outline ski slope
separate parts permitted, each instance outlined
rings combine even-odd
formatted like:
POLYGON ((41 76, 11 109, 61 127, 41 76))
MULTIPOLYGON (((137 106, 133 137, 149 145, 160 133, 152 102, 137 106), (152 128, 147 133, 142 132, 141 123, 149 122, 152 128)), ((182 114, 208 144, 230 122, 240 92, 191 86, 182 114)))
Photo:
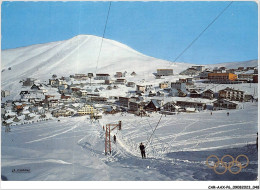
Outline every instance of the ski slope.
MULTIPOLYGON (((132 181, 147 180, 159 181, 180 180, 257 180, 257 154, 255 146, 257 127, 257 103, 245 103, 244 109, 233 110, 228 117, 225 111, 215 111, 211 116, 209 112, 191 113, 182 113, 177 115, 163 116, 150 142, 147 141, 160 118, 160 114, 152 114, 148 117, 142 118, 128 114, 104 115, 100 121, 91 122, 88 116, 79 117, 63 118, 36 123, 16 126, 11 126, 11 133, 5 133, 2 126, 2 175, 9 180, 33 180, 49 181, 53 180, 80 181, 109 181, 128 180, 132 181), (210 154, 216 154, 219 158, 227 154, 231 154, 234 158, 240 154, 249 156, 250 164, 237 175, 230 174, 218 175, 211 169, 206 166, 205 161, 210 154), (122 131, 114 130, 111 135, 117 135, 117 142, 112 144, 112 155, 104 155, 104 132, 102 126, 108 123, 117 123, 120 119, 122 123, 122 131), (146 146, 147 159, 142 159, 138 146, 142 141, 146 146), (15 169, 30 169, 30 173, 16 173, 11 171, 15 169)), ((243 159, 242 164, 245 164, 243 159)))

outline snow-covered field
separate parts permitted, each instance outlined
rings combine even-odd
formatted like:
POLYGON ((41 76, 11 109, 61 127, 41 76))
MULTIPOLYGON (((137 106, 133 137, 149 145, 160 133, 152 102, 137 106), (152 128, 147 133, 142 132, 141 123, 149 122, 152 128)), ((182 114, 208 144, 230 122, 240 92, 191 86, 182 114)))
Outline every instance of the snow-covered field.
MULTIPOLYGON (((100 121, 91 122, 87 116, 56 119, 38 123, 16 126, 11 126, 11 133, 5 133, 2 126, 2 175, 9 180, 99 180, 204 180, 257 180, 258 159, 255 144, 257 128, 257 103, 245 103, 244 109, 233 110, 228 117, 225 111, 216 111, 210 116, 210 112, 190 113, 181 113, 177 115, 163 116, 154 134, 152 133, 160 118, 160 114, 152 114, 148 117, 143 118, 128 114, 105 115, 100 121), (204 163, 210 154, 215 154, 220 158, 228 153, 235 158, 240 154, 246 154, 250 161, 249 165, 236 175, 228 173, 222 175, 218 175, 204 163), (114 130, 111 135, 117 135, 117 143, 112 143, 112 155, 104 155, 104 132, 102 126, 109 123, 117 123, 120 119, 122 123, 122 131, 114 130), (138 148, 140 142, 145 143, 148 159, 142 159, 138 148), (13 169, 30 169, 30 173, 22 173, 12 172, 13 169)), ((247 161, 242 159, 242 164, 247 161)))

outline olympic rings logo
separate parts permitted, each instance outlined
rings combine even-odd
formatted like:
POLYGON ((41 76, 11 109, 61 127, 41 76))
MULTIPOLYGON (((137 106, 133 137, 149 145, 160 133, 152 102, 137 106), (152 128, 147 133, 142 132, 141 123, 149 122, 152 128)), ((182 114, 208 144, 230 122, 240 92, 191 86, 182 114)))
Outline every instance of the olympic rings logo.
POLYGON ((211 155, 207 158, 206 163, 207 166, 215 171, 216 174, 222 175, 225 174, 229 169, 229 172, 233 174, 237 174, 241 172, 242 169, 247 167, 249 163, 249 160, 247 156, 242 154, 238 156, 237 156, 235 160, 231 155, 224 155, 219 161, 219 158, 215 155, 211 155), (210 166, 209 163, 209 159, 212 158, 216 158, 217 160, 218 161, 214 163, 214 166, 210 166), (247 161, 247 163, 243 166, 241 162, 238 161, 238 160, 240 157, 244 157, 247 161), (219 171, 217 171, 217 169, 220 165, 225 168, 225 170, 221 172, 219 171), (233 160, 229 162, 224 162, 224 160, 227 156, 233 160), (238 170, 236 171, 232 171, 231 169, 235 164, 237 168, 238 166, 238 170))

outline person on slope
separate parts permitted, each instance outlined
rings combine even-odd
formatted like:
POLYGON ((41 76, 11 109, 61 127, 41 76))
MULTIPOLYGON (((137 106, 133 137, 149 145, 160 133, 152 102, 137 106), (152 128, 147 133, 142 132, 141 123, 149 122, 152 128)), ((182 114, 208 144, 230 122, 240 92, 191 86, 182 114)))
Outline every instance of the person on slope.
POLYGON ((141 143, 143 142, 141 142, 139 147, 141 151, 142 160, 144 158, 146 158, 145 151, 145 146, 141 143))
POLYGON ((116 143, 116 136, 114 134, 113 140, 114 138, 114 143, 116 143))

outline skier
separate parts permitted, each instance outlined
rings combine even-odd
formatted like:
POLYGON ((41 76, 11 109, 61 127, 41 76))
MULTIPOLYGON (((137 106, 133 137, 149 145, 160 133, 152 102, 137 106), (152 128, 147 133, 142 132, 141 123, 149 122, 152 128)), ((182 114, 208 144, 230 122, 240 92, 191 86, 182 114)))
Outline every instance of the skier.
POLYGON ((229 116, 229 112, 227 112, 227 116, 229 116))
POLYGON ((144 158, 146 158, 145 153, 145 146, 141 143, 143 142, 141 142, 139 147, 141 151, 142 160, 144 158))
POLYGON ((212 116, 212 111, 211 114, 212 116))
POLYGON ((114 134, 113 140, 114 138, 114 143, 116 143, 116 136, 114 134))

